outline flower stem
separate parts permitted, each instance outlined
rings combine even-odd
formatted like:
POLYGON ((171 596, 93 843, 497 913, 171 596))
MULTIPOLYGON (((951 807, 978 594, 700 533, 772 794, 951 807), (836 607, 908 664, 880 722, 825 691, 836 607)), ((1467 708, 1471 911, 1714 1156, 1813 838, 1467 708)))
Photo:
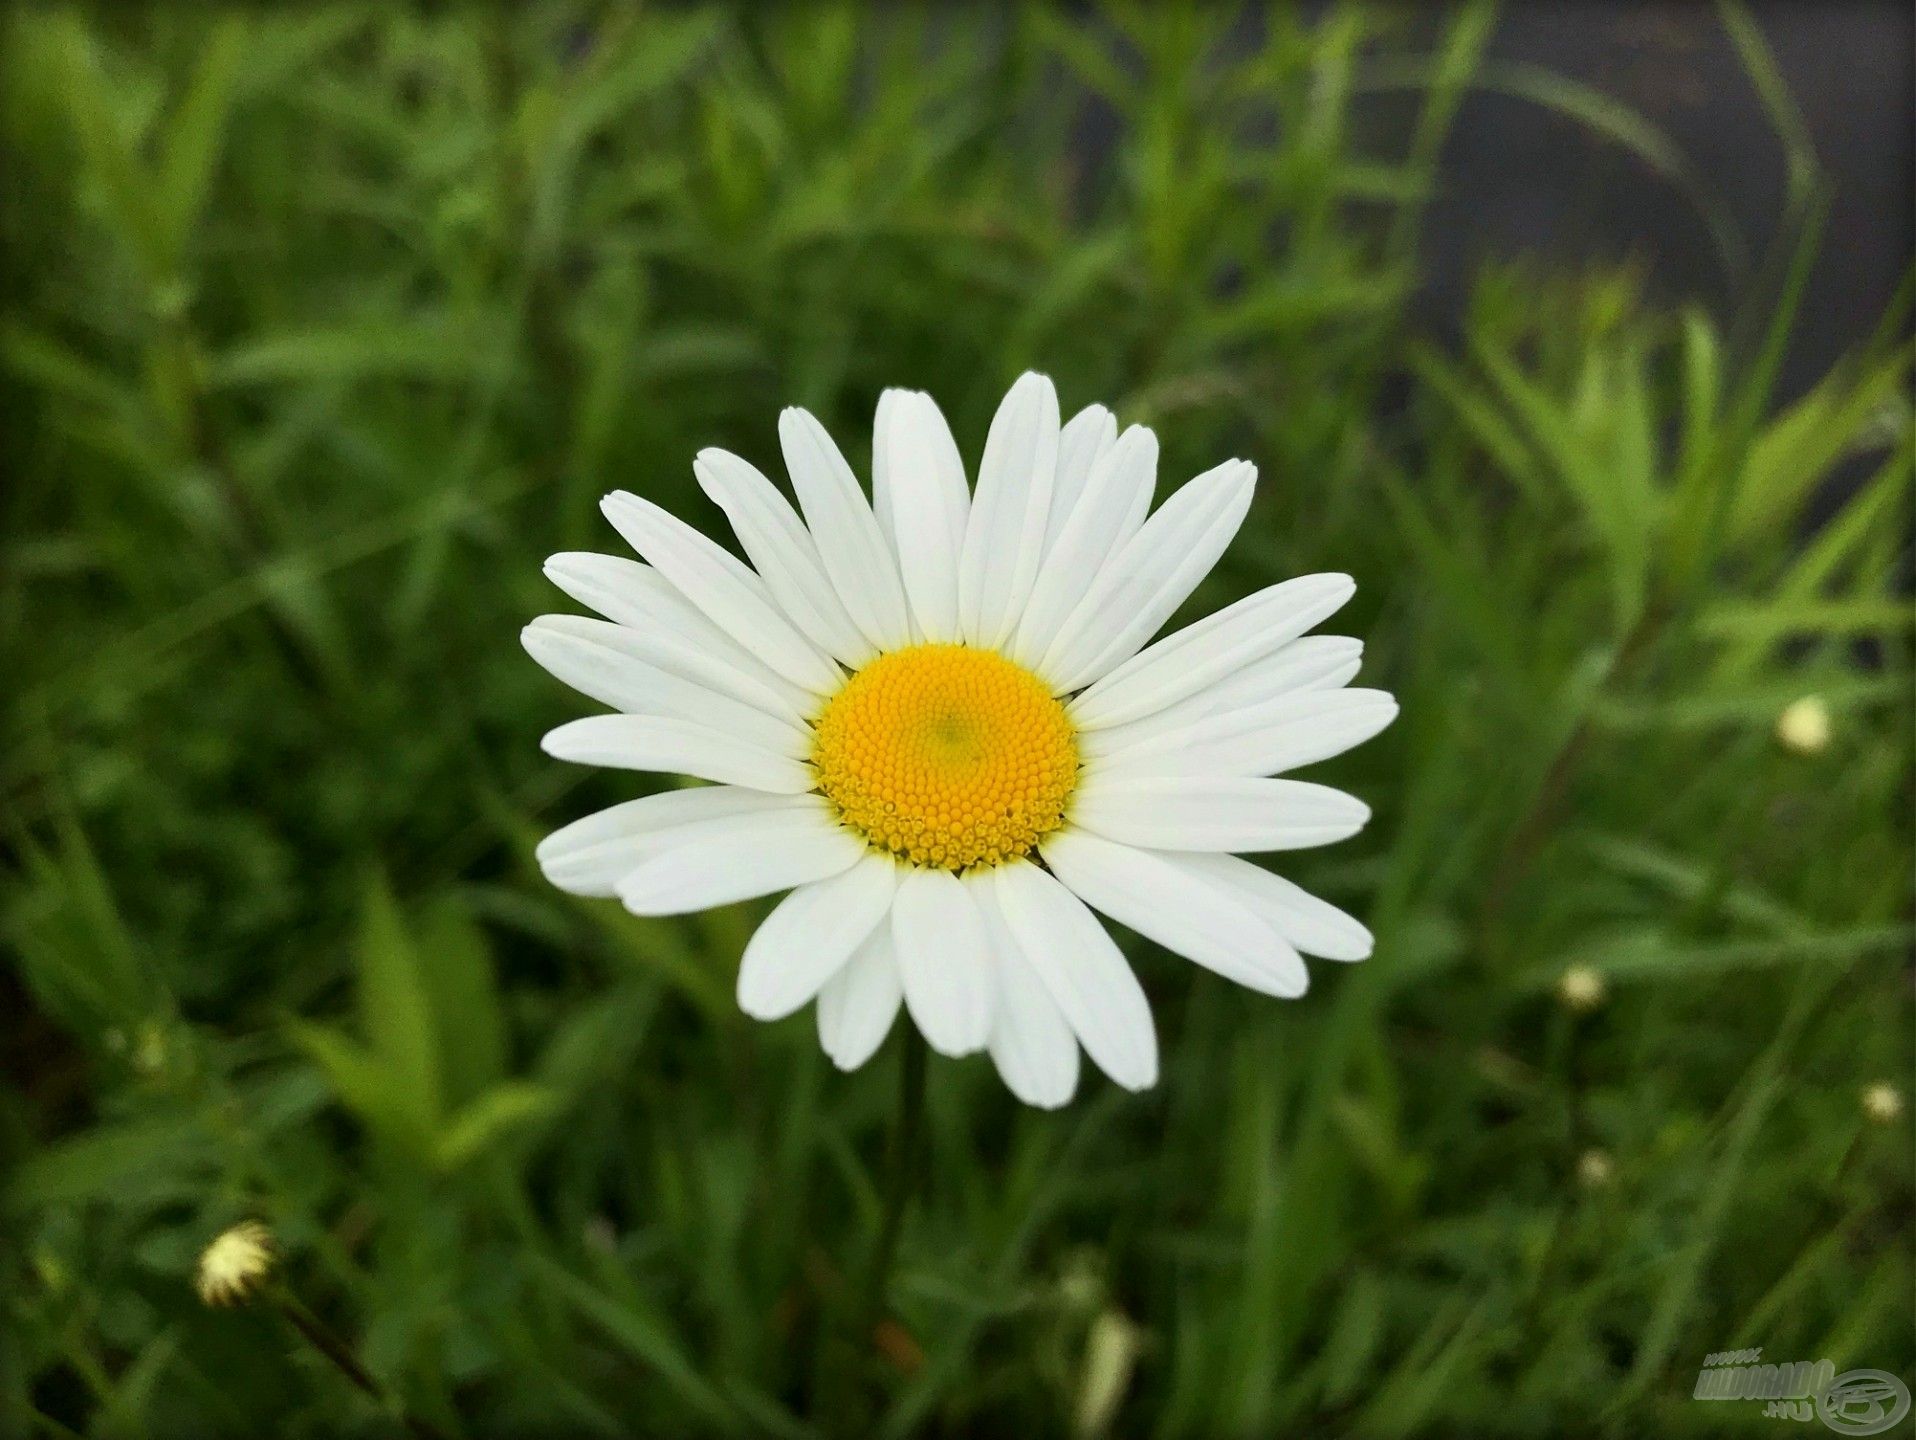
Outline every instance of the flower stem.
POLYGON ((832 1433, 858 1437, 869 1433, 870 1396, 864 1383, 896 1256, 906 1210, 920 1176, 927 1061, 926 1044, 914 1028, 906 1026, 897 1107, 884 1158, 883 1201, 879 1229, 864 1272, 838 1315, 845 1328, 828 1341, 824 1354, 821 1414, 828 1417, 832 1433))
POLYGON ((871 1332, 881 1316, 906 1210, 918 1176, 922 1136, 928 1047, 914 1028, 906 1027, 898 1107, 886 1154, 887 1184, 881 1224, 857 1313, 859 1326, 854 1336, 861 1347, 869 1343, 871 1332))
POLYGON ((335 1333, 283 1285, 277 1285, 269 1292, 272 1305, 291 1326, 350 1382, 376 1404, 398 1419, 417 1440, 445 1440, 440 1432, 425 1421, 408 1413, 386 1389, 360 1364, 349 1345, 335 1333))

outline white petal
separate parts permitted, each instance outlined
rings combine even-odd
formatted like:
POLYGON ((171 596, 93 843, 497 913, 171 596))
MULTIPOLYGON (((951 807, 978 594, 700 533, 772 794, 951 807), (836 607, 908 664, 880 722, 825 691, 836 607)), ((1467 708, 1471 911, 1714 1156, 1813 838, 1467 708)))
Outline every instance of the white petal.
POLYGON ((773 600, 763 581, 737 558, 663 509, 629 492, 614 492, 602 501, 602 509, 619 533, 704 615, 741 646, 790 681, 816 694, 833 693, 844 677, 836 665, 799 632, 773 600))
POLYGON ((945 870, 909 868, 901 876, 892 911, 891 930, 907 1008, 933 1050, 955 1057, 983 1050, 989 1038, 993 1008, 992 964, 983 921, 965 886, 955 875, 945 870))
POLYGON ((1078 503, 1097 459, 1115 443, 1117 436, 1116 419, 1107 408, 1095 404, 1085 408, 1064 425, 1060 434, 1058 455, 1047 525, 1047 551, 1078 503))
POLYGON ((1106 563, 1041 660, 1039 670, 1060 694, 1092 683, 1135 654, 1165 622, 1215 564, 1245 517, 1255 484, 1256 468, 1245 461, 1230 461, 1190 481, 1170 497, 1118 553, 1106 563))
POLYGON ((1098 774, 1111 777, 1139 775, 1275 775, 1341 753, 1380 733, 1398 714, 1397 701, 1385 692, 1366 688, 1297 693, 1263 705, 1194 721, 1101 757, 1098 774))
POLYGON ((1363 642, 1347 636, 1312 636, 1297 640, 1210 688, 1206 693, 1210 698, 1212 714, 1252 706, 1296 692, 1342 688, 1357 674, 1363 658, 1363 642))
POLYGON ((916 391, 885 391, 890 403, 881 403, 874 434, 874 498, 882 488, 885 497, 879 523, 893 545, 918 633, 930 641, 955 641, 961 636, 958 621, 958 568, 971 506, 962 461, 943 414, 929 396, 916 391))
POLYGON ((876 405, 874 416, 872 462, 872 505, 881 533, 889 539, 896 532, 892 508, 892 484, 888 466, 888 457, 882 441, 890 423, 890 413, 901 397, 913 393, 894 386, 881 392, 876 405))
POLYGON ((775 1020, 795 1012, 814 997, 886 918, 896 887, 898 865, 887 857, 869 854, 851 868, 831 878, 794 890, 772 911, 747 944, 738 978, 737 999, 744 1013, 760 1020, 775 1020))
POLYGON ((881 532, 855 475, 822 425, 805 410, 789 407, 780 416, 779 435, 788 470, 827 574, 854 624, 878 650, 890 650, 911 643, 908 611, 893 552, 881 532))
POLYGON ((800 807, 822 805, 821 797, 782 795, 721 785, 672 790, 616 804, 559 828, 539 843, 535 855, 548 881, 568 893, 603 897, 615 894, 617 881, 673 841, 700 833, 707 823, 743 815, 763 815, 800 807))
POLYGON ((866 1063, 890 1030, 901 1004, 902 992, 899 972, 888 924, 880 923, 839 973, 822 987, 817 1002, 817 1025, 822 1048, 840 1070, 851 1071, 866 1063))
POLYGON ((1090 834, 1065 830, 1049 836, 1040 851, 1060 881, 1090 905, 1149 939, 1237 983, 1266 994, 1290 999, 1305 993, 1309 974, 1295 949, 1257 913, 1223 885, 1179 864, 1184 857, 1121 845, 1090 834))
POLYGON ((1302 577, 1266 588, 1153 644, 1110 672, 1071 704, 1072 719, 1081 728, 1099 728, 1141 718, 1236 673, 1306 632, 1341 607, 1355 591, 1354 581, 1344 574, 1322 574, 1302 577))
POLYGON ((992 422, 980 468, 960 565, 960 617, 965 637, 973 644, 997 649, 1009 638, 1034 585, 1043 551, 1059 442, 1059 413, 1055 391, 1049 378, 1028 372, 1012 386, 992 422))
POLYGON ((1347 637, 1313 636, 1296 640, 1232 676, 1138 720, 1102 728, 1078 731, 1079 752, 1088 759, 1111 755, 1207 718, 1248 709, 1294 694, 1339 689, 1355 677, 1361 665, 1362 642, 1347 637))
POLYGON ((1068 819, 1074 824, 1115 841, 1154 849, 1251 852, 1303 848, 1332 843, 1356 834, 1369 818, 1369 808, 1356 798, 1327 786, 1293 780, 1240 777, 1176 777, 1110 778, 1091 770, 1072 799, 1068 819))
POLYGON ((542 616, 522 630, 522 645, 537 662, 560 680, 601 703, 631 714, 648 714, 688 721, 798 760, 810 752, 810 730, 788 713, 770 713, 650 664, 645 638, 626 627, 581 616, 542 616))
POLYGON ((658 667, 767 710, 801 720, 817 708, 816 696, 785 679, 742 648, 686 600, 661 574, 649 566, 622 557, 572 551, 549 557, 544 573, 570 596, 637 634, 644 656, 658 667))
POLYGON ((1056 1108, 1067 1103, 1075 1092, 1079 1075, 1079 1047, 1071 1028, 1004 919, 988 872, 975 872, 965 882, 984 919, 994 959, 996 998, 989 1050, 1005 1084, 1020 1101, 1042 1108, 1056 1108))
POLYGON ((1336 907, 1289 881, 1235 855, 1184 853, 1175 857, 1185 866, 1232 890, 1239 900, 1249 906, 1302 953, 1336 961, 1358 961, 1370 957, 1374 941, 1367 927, 1336 907))
POLYGON ((665 845, 619 881, 616 893, 629 912, 642 915, 671 915, 698 911, 823 880, 847 870, 867 854, 867 846, 833 821, 821 797, 800 797, 817 801, 813 805, 759 814, 745 814, 706 822, 693 833, 665 845))
POLYGON ((1090 911, 1069 890, 1033 864, 1017 863, 996 867, 991 873, 999 908, 1009 930, 1092 1060, 1117 1083, 1134 1091, 1154 1085, 1158 1071, 1157 1043, 1148 1001, 1117 945, 1090 911))
POLYGON ((815 777, 810 767, 788 756, 686 720, 634 715, 605 715, 573 721, 552 730, 542 739, 542 748, 556 759, 623 769, 680 774, 774 793, 797 794, 814 789, 815 777))
POLYGON ((1022 664, 1036 666, 1111 559, 1127 545, 1144 524, 1154 491, 1159 448, 1155 433, 1142 426, 1132 426, 1096 459, 1077 504, 1048 543, 1044 563, 1019 624, 1010 654, 1022 664))
POLYGON ((693 470, 706 494, 726 513, 743 549, 781 609, 815 645, 854 669, 873 656, 874 648, 850 618, 826 571, 811 534, 772 481, 742 458, 711 447, 696 457, 693 470))

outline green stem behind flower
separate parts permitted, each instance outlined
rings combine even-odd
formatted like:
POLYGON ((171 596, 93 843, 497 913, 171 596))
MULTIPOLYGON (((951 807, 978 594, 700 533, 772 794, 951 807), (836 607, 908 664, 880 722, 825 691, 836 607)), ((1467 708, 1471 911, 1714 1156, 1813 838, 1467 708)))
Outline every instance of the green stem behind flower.
POLYGON ((881 1314, 903 1224, 904 1214, 919 1176, 927 1066, 927 1046, 914 1027, 906 1029, 898 1108, 888 1147, 885 1203, 879 1231, 857 1313, 860 1324, 855 1334, 861 1344, 866 1343, 881 1314))
POLYGON ((425 1421, 411 1415, 396 1400, 359 1362, 350 1347, 283 1285, 275 1285, 270 1293, 271 1303, 295 1330, 354 1385, 382 1408, 398 1418, 418 1440, 445 1440, 440 1432, 425 1421))
POLYGON ((842 1333, 828 1341, 823 1372, 827 1382, 819 1409, 835 1434, 862 1435, 869 1432, 867 1398, 860 1383, 872 1352, 874 1336, 884 1309, 906 1210, 921 1179, 927 1060, 927 1045, 914 1027, 905 1027, 897 1110, 886 1148, 883 1202, 879 1228, 862 1281, 841 1313, 847 1322, 842 1333))

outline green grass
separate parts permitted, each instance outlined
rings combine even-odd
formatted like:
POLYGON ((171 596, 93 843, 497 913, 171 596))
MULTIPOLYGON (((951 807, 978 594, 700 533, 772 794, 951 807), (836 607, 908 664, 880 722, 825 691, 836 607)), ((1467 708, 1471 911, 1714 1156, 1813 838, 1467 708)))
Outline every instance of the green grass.
POLYGON ((1472 5, 1420 40, 1402 9, 1173 10, 601 7, 580 2, 406 13, 382 6, 12 8, 0 33, 9 280, 0 361, 9 458, 0 577, 9 1014, 0 1433, 115 1437, 385 1434, 391 1425, 268 1311, 205 1311, 189 1286, 199 1248, 245 1215, 278 1232, 288 1282, 414 1415, 449 1435, 712 1434, 866 1434, 1690 1434, 1768 1423, 1689 1396, 1704 1355, 1738 1346, 1913 1375, 1910 1129, 1865 1120, 1861 1087, 1910 1080, 1910 608, 1905 593, 1912 445, 1906 307, 1799 399, 1773 392, 1826 191, 1755 24, 1727 12, 1793 178, 1781 241, 1751 261, 1736 314, 1651 307, 1630 274, 1563 273, 1547 251, 1482 277, 1458 343, 1416 330, 1421 218, 1458 100, 1480 83, 1574 115, 1673 185, 1695 180, 1665 136, 1604 96, 1534 72, 1478 71, 1494 14, 1472 5), (907 1220, 884 1344, 855 1355, 852 1399, 821 1404, 833 1319, 875 1240, 900 1041, 851 1078, 820 1056, 809 1019, 752 1025, 731 1004, 735 958, 761 906, 656 922, 552 891, 529 859, 541 833, 633 787, 545 760, 536 739, 577 705, 522 655, 517 628, 563 603, 538 572, 550 551, 616 547, 596 498, 629 486, 719 532, 689 468, 715 442, 772 468, 779 405, 813 406, 862 463, 875 395, 896 382, 937 394, 973 462, 995 398, 1025 366, 1160 432, 1167 478, 1244 454, 1264 476, 1250 521, 1193 608, 1319 568, 1359 578, 1346 627, 1404 711, 1386 736, 1320 771, 1376 807, 1365 835, 1288 867, 1377 931, 1370 963, 1319 967, 1303 1001, 1262 1001, 1126 936, 1158 1016, 1165 1078, 1140 1098, 1093 1079, 1062 1114, 1022 1110, 981 1060, 931 1066, 928 1181, 907 1220), (1375 90, 1408 91, 1422 115, 1405 146, 1380 150, 1352 109, 1375 90), (1778 746, 1777 713, 1806 693, 1831 705, 1833 743, 1811 757, 1778 746), (1607 1002, 1579 1015, 1554 997, 1573 964, 1608 976, 1607 1002), (1094 108, 1118 127, 1109 155, 1079 144, 1094 108), (1589 1150, 1611 1157, 1607 1184, 1578 1179, 1589 1150))

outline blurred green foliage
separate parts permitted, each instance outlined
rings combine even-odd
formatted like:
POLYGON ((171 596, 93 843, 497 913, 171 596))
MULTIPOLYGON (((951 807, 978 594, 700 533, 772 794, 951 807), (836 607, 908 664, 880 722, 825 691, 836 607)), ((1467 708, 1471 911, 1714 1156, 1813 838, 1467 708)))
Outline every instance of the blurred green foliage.
MULTIPOLYGON (((804 1019, 762 1028, 734 1012, 730 977, 753 907, 657 922, 551 891, 529 860, 541 832, 631 789, 544 760, 536 738, 577 706, 519 653, 518 625, 554 604, 538 562, 560 548, 616 548, 594 504, 623 485, 721 531, 689 475, 694 450, 717 441, 766 465, 781 403, 813 406, 856 454, 883 385, 937 394, 972 459, 1001 388, 1027 365, 1160 431, 1171 479, 1241 453, 1265 476, 1252 517, 1201 603, 1319 568, 1353 572, 1367 678, 1404 702, 1387 736, 1325 771, 1376 806, 1365 837, 1288 868, 1371 923, 1379 953, 1289 1005, 1256 1000, 1130 939, 1159 1018, 1165 1080, 1137 1099, 1096 1081, 1061 1115, 1021 1110, 980 1060, 933 1064, 930 1180, 905 1230, 893 1321, 861 1360, 872 1434, 1713 1433, 1730 1410, 1688 1398, 1704 1354, 1736 1346, 1912 1374, 1909 1126, 1867 1123, 1860 1087, 1910 1077, 1910 469, 1907 310, 1799 398, 1772 389, 1816 231, 1821 183, 1753 23, 1728 14, 1792 165, 1791 211, 1738 316, 1653 308, 1628 274, 1557 274, 1547 253, 1484 277, 1458 340, 1415 333, 1420 208, 1495 17, 1472 5, 1425 24, 1407 8, 741 6, 632 8, 553 0, 523 7, 12 7, 4 22, 4 646, 5 935, 11 954, 0 1429, 9 1435, 337 1436, 391 1423, 264 1312, 201 1310, 188 1283, 199 1247, 244 1214, 275 1227, 291 1284, 416 1416, 450 1434, 813 1434, 849 1423, 813 1400, 822 1329, 872 1240, 898 1041, 858 1076, 834 1074, 804 1019), (1788 753, 1772 734, 1781 707, 1811 693, 1834 713, 1825 753, 1788 753), (1385 88, 1415 100, 1408 141, 1381 152, 1353 107, 1385 88), (1553 992, 1572 965, 1607 977, 1607 1000, 1574 1013, 1553 992)), ((1666 140, 1597 94, 1527 72, 1484 79, 1575 116, 1682 183, 1666 140)))

